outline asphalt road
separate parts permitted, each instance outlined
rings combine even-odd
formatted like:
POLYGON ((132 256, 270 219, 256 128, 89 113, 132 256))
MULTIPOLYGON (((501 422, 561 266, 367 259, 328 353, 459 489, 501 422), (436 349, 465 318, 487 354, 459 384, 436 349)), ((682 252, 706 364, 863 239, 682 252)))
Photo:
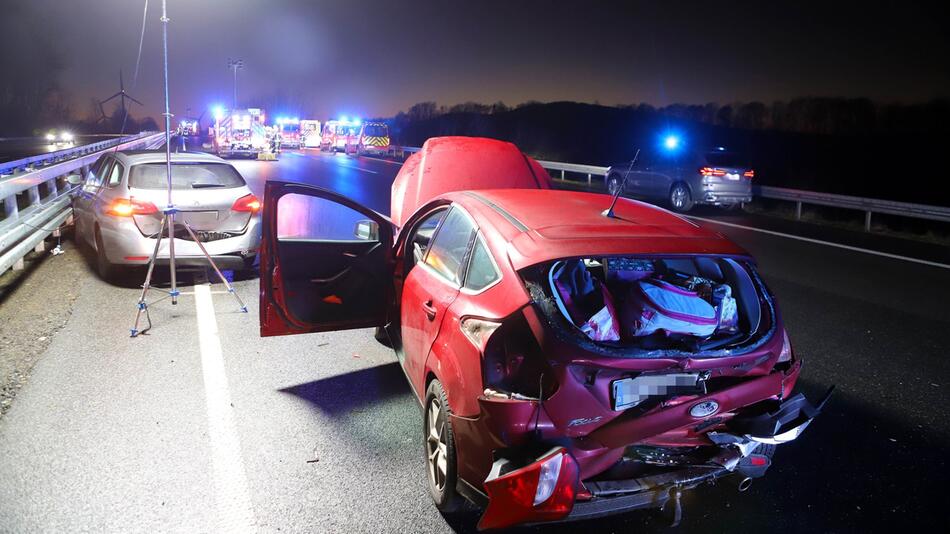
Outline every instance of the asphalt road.
MULTIPOLYGON (((425 489, 420 412, 391 353, 364 330, 263 339, 257 333, 257 279, 234 284, 251 311, 243 315, 229 294, 209 295, 201 273, 184 279, 197 288, 173 307, 167 300, 152 306, 153 330, 145 337, 128 338, 137 296, 134 278, 125 286, 100 282, 87 262, 55 263, 54 257, 32 274, 52 283, 75 279, 73 313, 49 343, 0 426, 0 532, 113 531, 471 532, 478 517, 474 511, 448 521, 432 506, 425 489)), ((825 412, 797 441, 781 447, 767 476, 740 495, 731 481, 700 488, 684 498, 685 518, 678 532, 866 532, 907 528, 948 529, 943 496, 950 431, 950 366, 946 336, 950 329, 950 270, 731 226, 716 226, 757 256, 762 274, 779 300, 794 346, 806 361, 799 389, 816 396, 834 383, 839 388, 825 412)), ((385 161, 309 152, 286 152, 278 162, 234 161, 257 194, 267 180, 299 181, 332 188, 386 214, 390 185, 399 165, 385 161)), ((665 519, 655 512, 635 512, 610 519, 530 531, 669 532, 665 519)), ((747 217, 704 212, 703 216, 745 226, 755 223, 747 217)), ((801 227, 812 237, 820 230, 801 227)), ((67 254, 78 254, 67 241, 67 254)))

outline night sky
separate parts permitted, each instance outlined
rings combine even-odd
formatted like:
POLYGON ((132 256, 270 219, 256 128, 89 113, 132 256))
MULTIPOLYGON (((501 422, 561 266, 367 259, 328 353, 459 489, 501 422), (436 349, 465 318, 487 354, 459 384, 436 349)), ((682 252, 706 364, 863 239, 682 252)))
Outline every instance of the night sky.
MULTIPOLYGON (((247 66, 238 73, 239 103, 283 102, 284 110, 269 110, 323 118, 336 115, 387 116, 422 100, 450 104, 471 100, 483 103, 570 100, 611 105, 646 102, 654 105, 787 99, 798 96, 868 97, 882 101, 916 102, 950 94, 947 17, 934 8, 907 2, 881 3, 733 2, 660 2, 442 1, 168 0, 172 112, 181 114, 190 107, 195 115, 215 103, 230 104, 232 77, 226 65, 228 57, 242 58, 247 66)), ((144 0, 0 0, 0 42, 5 65, 27 73, 40 68, 57 77, 79 115, 91 113, 91 99, 115 93, 121 66, 130 92, 146 104, 145 112, 158 118, 161 110, 161 0, 150 0, 143 57, 137 82, 133 78, 144 0)))

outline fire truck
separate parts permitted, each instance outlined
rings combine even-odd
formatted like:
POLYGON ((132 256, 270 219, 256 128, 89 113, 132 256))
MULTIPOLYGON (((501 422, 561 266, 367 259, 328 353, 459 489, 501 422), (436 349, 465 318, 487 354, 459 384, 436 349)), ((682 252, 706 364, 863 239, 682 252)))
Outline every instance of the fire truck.
POLYGON ((216 154, 221 157, 234 157, 238 156, 257 157, 267 146, 264 124, 264 113, 258 108, 249 108, 215 113, 215 124, 212 137, 216 154))
POLYGON ((380 122, 364 122, 359 130, 358 135, 348 138, 345 153, 384 155, 388 153, 390 143, 389 130, 387 124, 380 122))
POLYGON ((301 137, 300 120, 297 118, 291 118, 281 117, 276 120, 276 127, 280 133, 282 146, 289 148, 300 148, 301 144, 301 137))
POLYGON ((340 152, 346 151, 348 145, 355 145, 359 136, 360 124, 359 120, 351 121, 343 119, 340 120, 328 120, 324 125, 321 143, 321 149, 325 151, 340 152))
POLYGON ((304 119, 300 121, 300 132, 301 146, 308 148, 313 148, 320 147, 321 145, 322 138, 320 121, 304 119))

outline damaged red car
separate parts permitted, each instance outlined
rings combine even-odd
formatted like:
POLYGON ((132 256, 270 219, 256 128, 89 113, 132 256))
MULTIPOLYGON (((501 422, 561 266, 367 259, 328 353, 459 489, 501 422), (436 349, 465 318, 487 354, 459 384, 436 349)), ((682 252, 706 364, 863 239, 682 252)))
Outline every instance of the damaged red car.
POLYGON ((681 492, 730 475, 742 488, 769 468, 777 445, 796 439, 818 413, 828 396, 814 404, 792 391, 802 365, 785 332, 777 306, 746 251, 722 236, 655 206, 621 198, 609 215, 610 195, 554 190, 546 170, 511 144, 486 138, 432 138, 405 163, 392 185, 392 220, 336 193, 303 184, 268 182, 265 189, 261 267, 261 336, 373 327, 392 346, 423 411, 422 424, 429 491, 441 512, 455 511, 464 497, 485 508, 478 528, 500 528, 519 524, 584 519, 643 508, 668 507, 679 516, 681 492))

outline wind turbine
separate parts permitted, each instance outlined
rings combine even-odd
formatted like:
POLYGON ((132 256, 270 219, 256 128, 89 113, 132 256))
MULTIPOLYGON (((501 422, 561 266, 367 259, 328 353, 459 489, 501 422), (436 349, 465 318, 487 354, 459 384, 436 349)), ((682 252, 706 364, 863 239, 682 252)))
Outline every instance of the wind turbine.
POLYGON ((119 73, 120 85, 120 90, 116 93, 106 99, 99 102, 100 113, 104 119, 105 115, 102 105, 116 98, 119 98, 124 122, 127 117, 128 111, 127 112, 126 99, 127 99, 143 107, 142 103, 127 93, 124 87, 124 82, 121 68, 119 73))

